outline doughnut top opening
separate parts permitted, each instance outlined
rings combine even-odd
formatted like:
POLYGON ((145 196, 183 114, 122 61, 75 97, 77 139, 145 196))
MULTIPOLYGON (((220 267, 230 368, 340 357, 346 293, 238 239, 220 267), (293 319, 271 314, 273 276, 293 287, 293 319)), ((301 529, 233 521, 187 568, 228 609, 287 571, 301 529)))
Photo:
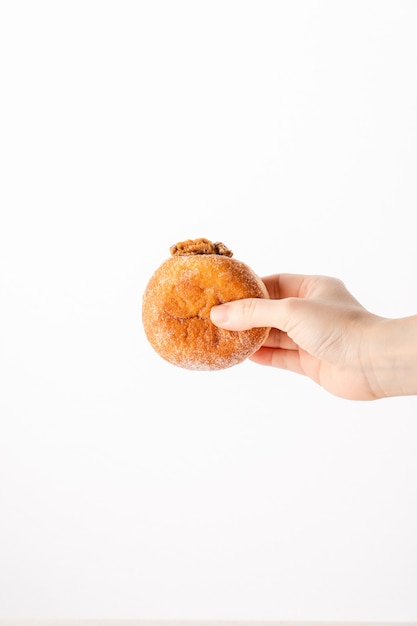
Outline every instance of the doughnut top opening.
POLYGON ((233 257, 233 252, 220 242, 212 242, 205 238, 200 238, 192 240, 191 239, 179 242, 170 247, 171 256, 201 255, 205 255, 214 254, 229 257, 233 257))

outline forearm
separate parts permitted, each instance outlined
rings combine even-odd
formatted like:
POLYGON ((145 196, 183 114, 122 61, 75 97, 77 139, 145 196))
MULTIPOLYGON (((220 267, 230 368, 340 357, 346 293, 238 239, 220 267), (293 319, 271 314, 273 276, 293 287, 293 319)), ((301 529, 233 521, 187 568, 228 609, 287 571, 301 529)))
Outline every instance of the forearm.
POLYGON ((383 319, 376 325, 373 342, 373 347, 371 348, 372 370, 374 379, 375 391, 379 397, 387 397, 411 395, 417 395, 417 315, 399 319, 383 319))

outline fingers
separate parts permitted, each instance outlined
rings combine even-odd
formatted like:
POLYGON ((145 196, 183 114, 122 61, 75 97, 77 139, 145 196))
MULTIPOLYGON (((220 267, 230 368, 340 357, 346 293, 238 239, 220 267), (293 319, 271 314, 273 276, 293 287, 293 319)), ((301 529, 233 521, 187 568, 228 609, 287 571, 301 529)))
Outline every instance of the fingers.
POLYGON ((278 299, 290 297, 297 297, 305 295, 305 287, 312 276, 296 274, 283 273, 281 274, 277 274, 264 277, 262 279, 267 288, 269 295, 271 299, 278 299))
POLYGON ((237 300, 211 308, 210 316, 213 323, 218 326, 225 329, 239 331, 257 327, 270 327, 286 331, 286 325, 291 308, 301 301, 300 299, 287 298, 283 300, 273 300, 258 298, 237 300))
POLYGON ((285 331, 294 337, 295 328, 298 327, 297 336, 299 332, 299 327, 309 319, 309 323, 314 325, 316 334, 320 331, 326 333, 333 318, 335 309, 342 310, 347 308, 364 309, 347 290, 341 280, 331 277, 288 274, 271 275, 263 279, 268 291, 270 298, 243 299, 230 302, 212 308, 210 315, 213 323, 222 328, 239 331, 257 327, 270 327, 285 331))
POLYGON ((263 345, 263 347, 273 348, 277 348, 289 350, 297 350, 298 348, 297 344, 284 332, 274 328, 272 328, 268 336, 263 345))
POLYGON ((260 365, 268 366, 283 369, 299 374, 305 375, 305 372, 300 360, 300 353, 296 350, 277 349, 266 347, 262 347, 250 357, 250 360, 260 365))
POLYGON ((309 377, 320 385, 321 366, 320 361, 308 353, 302 350, 281 349, 281 348, 276 349, 267 347, 262 347, 250 357, 250 360, 260 365, 269 366, 286 370, 309 377))
POLYGON ((347 289, 342 281, 335 277, 319 275, 309 275, 282 273, 263 277, 263 281, 266 286, 271 299, 281 299, 293 297, 305 298, 312 297, 329 297, 335 299, 341 298, 352 303, 356 301, 347 289))
POLYGON ((210 312, 211 321, 216 325, 226 329, 238 331, 247 330, 251 328, 260 327, 276 326, 276 317, 274 304, 269 299, 244 299, 238 300, 213 307, 210 312))

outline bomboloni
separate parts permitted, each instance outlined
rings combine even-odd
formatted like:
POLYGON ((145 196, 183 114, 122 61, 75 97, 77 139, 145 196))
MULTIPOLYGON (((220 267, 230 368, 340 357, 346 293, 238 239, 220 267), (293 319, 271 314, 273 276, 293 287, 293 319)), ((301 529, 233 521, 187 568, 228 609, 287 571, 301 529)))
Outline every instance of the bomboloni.
POLYGON ((261 347, 269 333, 270 328, 254 328, 242 331, 231 331, 219 328, 211 322, 210 311, 213 306, 234 300, 246 298, 269 298, 268 293, 263 282, 249 266, 233 257, 233 253, 222 243, 212 243, 209 239, 201 238, 177 243, 170 248, 171 256, 163 262, 151 277, 143 294, 142 307, 142 322, 148 340, 156 352, 169 363, 190 370, 221 370, 241 363, 261 347))

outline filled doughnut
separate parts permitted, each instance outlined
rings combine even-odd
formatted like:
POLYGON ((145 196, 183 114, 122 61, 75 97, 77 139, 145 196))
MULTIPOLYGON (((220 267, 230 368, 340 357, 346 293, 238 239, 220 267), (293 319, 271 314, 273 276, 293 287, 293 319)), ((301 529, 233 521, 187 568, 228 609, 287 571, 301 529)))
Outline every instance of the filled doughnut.
POLYGON ((243 298, 268 298, 266 287, 262 281, 248 265, 231 257, 233 253, 222 243, 213 243, 206 238, 178 242, 170 248, 171 255, 152 275, 143 294, 142 307, 142 321, 147 339, 156 352, 169 363, 189 370, 218 370, 230 367, 242 362, 250 356, 263 344, 269 333, 269 328, 254 328, 242 331, 230 331, 216 327, 210 320, 210 310, 215 305, 243 298))

